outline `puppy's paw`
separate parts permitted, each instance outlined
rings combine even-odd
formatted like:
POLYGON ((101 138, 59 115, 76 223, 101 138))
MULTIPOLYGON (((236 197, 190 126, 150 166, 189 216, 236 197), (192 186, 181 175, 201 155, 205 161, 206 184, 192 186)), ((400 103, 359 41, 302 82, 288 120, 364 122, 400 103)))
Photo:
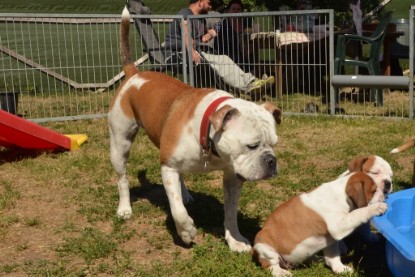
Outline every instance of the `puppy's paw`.
POLYGON ((332 267, 332 271, 337 274, 343 274, 352 273, 354 271, 352 267, 346 266, 342 264, 337 264, 337 265, 332 267))
POLYGON ((182 223, 176 223, 176 228, 179 235, 183 241, 184 243, 189 244, 193 241, 196 235, 197 231, 198 230, 194 227, 194 223, 192 218, 188 216, 182 223))
POLYGON ((120 205, 117 210, 117 216, 123 219, 128 219, 130 218, 132 214, 132 210, 131 206, 122 206, 120 205))
POLYGON ((369 206, 373 215, 374 216, 381 215, 385 213, 387 209, 387 204, 383 202, 379 203, 377 203, 370 205, 369 206))
POLYGON ((293 274, 287 270, 282 269, 279 265, 277 266, 272 266, 269 268, 273 276, 284 277, 289 277, 293 276, 293 274))

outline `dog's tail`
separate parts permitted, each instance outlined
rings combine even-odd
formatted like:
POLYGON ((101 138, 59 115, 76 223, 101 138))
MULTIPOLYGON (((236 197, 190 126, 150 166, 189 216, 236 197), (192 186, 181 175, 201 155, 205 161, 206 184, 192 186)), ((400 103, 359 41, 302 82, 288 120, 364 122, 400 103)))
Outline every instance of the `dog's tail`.
POLYGON ((391 153, 398 153, 408 149, 415 146, 415 138, 412 138, 412 139, 396 148, 391 151, 391 153))
POLYGON ((122 12, 122 16, 120 30, 120 50, 121 60, 123 67, 123 69, 127 77, 131 76, 138 72, 138 70, 133 63, 131 59, 130 48, 129 38, 130 22, 130 14, 126 6, 122 12))

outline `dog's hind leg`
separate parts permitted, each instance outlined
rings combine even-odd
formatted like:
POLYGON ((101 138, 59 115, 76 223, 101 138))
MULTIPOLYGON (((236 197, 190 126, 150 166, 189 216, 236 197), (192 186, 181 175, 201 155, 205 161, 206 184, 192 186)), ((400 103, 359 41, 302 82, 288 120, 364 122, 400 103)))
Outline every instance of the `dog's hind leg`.
POLYGON ((340 242, 336 241, 334 243, 328 246, 324 249, 323 248, 324 257, 326 265, 330 267, 334 273, 342 273, 353 272, 353 268, 346 266, 341 262, 340 255, 339 243, 340 242))
POLYGON ((270 270, 273 276, 277 276, 280 277, 284 276, 289 277, 287 276, 292 276, 292 273, 282 268, 281 269, 280 262, 282 259, 279 253, 276 252, 274 248, 273 248, 267 244, 263 243, 258 243, 254 245, 254 257, 256 257, 263 268, 268 269, 270 270))
POLYGON ((122 218, 127 219, 131 217, 132 211, 130 200, 129 183, 126 174, 126 166, 132 144, 138 131, 138 126, 136 121, 118 118, 111 119, 111 113, 109 117, 110 137, 110 154, 111 162, 119 178, 118 183, 119 199, 119 203, 117 211, 117 215, 122 218))
POLYGON ((171 211, 175 224, 178 234, 181 238, 186 244, 190 244, 195 237, 197 231, 194 225, 193 219, 189 216, 183 202, 182 193, 182 182, 180 175, 176 169, 169 167, 163 164, 161 168, 162 178, 163 183, 169 202, 171 211))

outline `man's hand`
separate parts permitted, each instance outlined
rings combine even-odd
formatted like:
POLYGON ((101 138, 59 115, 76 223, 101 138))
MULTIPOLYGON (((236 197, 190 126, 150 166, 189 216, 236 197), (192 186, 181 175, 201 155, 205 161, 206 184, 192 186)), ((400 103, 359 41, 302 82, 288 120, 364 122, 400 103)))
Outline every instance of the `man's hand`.
POLYGON ((192 49, 192 55, 193 61, 196 65, 200 63, 201 63, 201 57, 197 51, 193 48, 192 49))
POLYGON ((202 42, 205 43, 209 42, 209 41, 215 37, 216 37, 217 34, 215 30, 213 29, 209 29, 207 33, 202 37, 202 42))

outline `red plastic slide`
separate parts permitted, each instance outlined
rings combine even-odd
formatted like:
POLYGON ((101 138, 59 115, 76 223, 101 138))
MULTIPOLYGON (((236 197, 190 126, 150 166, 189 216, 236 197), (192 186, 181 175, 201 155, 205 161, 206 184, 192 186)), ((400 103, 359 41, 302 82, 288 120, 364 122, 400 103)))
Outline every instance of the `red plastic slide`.
POLYGON ((83 142, 87 140, 87 135, 63 135, 41 126, 37 124, 2 110, 0 110, 0 146, 7 147, 17 147, 29 149, 60 150, 76 150, 83 142))

